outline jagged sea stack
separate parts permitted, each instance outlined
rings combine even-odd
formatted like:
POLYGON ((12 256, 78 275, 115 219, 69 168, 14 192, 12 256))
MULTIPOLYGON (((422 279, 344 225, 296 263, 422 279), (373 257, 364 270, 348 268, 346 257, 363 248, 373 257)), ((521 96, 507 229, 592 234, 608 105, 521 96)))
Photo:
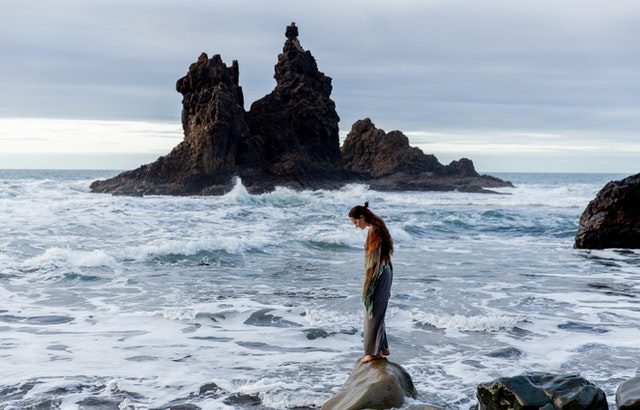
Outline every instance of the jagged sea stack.
POLYGON ((237 173, 236 158, 240 141, 249 138, 249 130, 244 118, 243 97, 242 90, 238 83, 239 75, 238 65, 235 60, 230 68, 226 66, 218 54, 209 59, 203 52, 196 62, 191 65, 187 74, 177 81, 176 88, 183 96, 182 122, 184 133, 184 140, 169 153, 150 164, 144 165, 132 171, 127 171, 105 181, 97 181, 91 184, 91 191, 127 195, 164 194, 171 195, 210 194, 223 194, 231 189, 233 176, 237 173))
POLYGON ((580 218, 578 231, 575 240, 575 247, 587 249, 622 248, 631 248, 640 249, 640 174, 636 174, 618 181, 612 181, 605 185, 588 205, 580 218))
POLYGON ((346 175, 342 170, 339 143, 339 117, 330 96, 332 89, 331 78, 319 71, 315 60, 311 53, 303 49, 298 38, 298 29, 293 22, 286 30, 286 41, 275 68, 276 87, 271 93, 253 103, 247 114, 247 121, 251 130, 252 139, 240 157, 240 165, 246 170, 243 174, 243 180, 247 186, 258 185, 269 185, 274 183, 295 188, 335 188, 344 185, 346 175))
POLYGON ((338 116, 330 96, 332 90, 331 79, 318 70, 314 57, 299 44, 297 28, 293 22, 286 30, 286 41, 275 68, 276 87, 271 93, 252 104, 249 112, 244 111, 243 93, 239 83, 238 65, 235 60, 230 68, 224 64, 218 54, 209 59, 204 52, 190 68, 186 76, 178 80, 176 88, 183 96, 182 124, 184 131, 184 140, 167 155, 150 164, 120 174, 110 179, 91 183, 91 191, 126 195, 165 194, 169 195, 224 194, 232 188, 234 175, 239 175, 250 193, 260 193, 272 190, 278 185, 301 189, 337 188, 350 181, 350 174, 342 171, 338 131, 338 116))

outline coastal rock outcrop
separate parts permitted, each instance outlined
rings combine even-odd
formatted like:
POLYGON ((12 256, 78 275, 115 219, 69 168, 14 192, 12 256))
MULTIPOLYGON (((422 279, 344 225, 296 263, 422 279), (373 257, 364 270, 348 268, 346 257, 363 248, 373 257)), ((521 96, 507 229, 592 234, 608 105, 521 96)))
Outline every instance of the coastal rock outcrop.
POLYGON ((619 410, 640 410, 640 377, 635 377, 620 384, 616 392, 616 405, 619 410))
POLYGON ((497 178, 477 174, 471 161, 464 158, 447 165, 440 164, 436 158, 410 146, 407 137, 398 131, 387 133, 375 128, 369 119, 356 122, 342 149, 339 144, 339 117, 330 96, 332 91, 331 78, 320 72, 312 53, 303 49, 298 38, 298 29, 293 22, 285 31, 286 41, 275 67, 276 86, 271 93, 256 101, 245 111, 237 60, 228 68, 218 54, 210 58, 204 53, 190 66, 187 74, 177 81, 176 88, 183 96, 182 122, 185 138, 168 154, 151 163, 103 181, 96 181, 91 184, 91 191, 124 195, 164 194, 169 195, 220 195, 231 190, 238 175, 250 193, 264 193, 280 186, 298 189, 335 189, 352 182, 366 182, 374 189, 391 190, 422 190, 488 192, 484 189, 512 185, 497 178))
POLYGON ((523 409, 566 410, 607 410, 608 406, 605 393, 587 380, 576 375, 558 375, 537 373, 517 376, 500 378, 488 383, 479 384, 477 388, 478 408, 482 410, 523 409))
POLYGON ((483 192, 485 187, 503 187, 512 185, 495 177, 481 176, 476 172, 471 160, 464 158, 446 165, 441 164, 435 156, 424 154, 419 148, 410 146, 408 138, 401 131, 393 131, 386 133, 381 129, 376 128, 369 117, 354 123, 342 146, 341 151, 345 169, 356 174, 375 189, 390 190, 427 190, 446 191, 457 190, 469 192, 483 192))
POLYGON ((240 142, 249 138, 249 129, 245 121, 242 90, 238 83, 239 77, 238 62, 234 61, 231 67, 227 67, 218 54, 210 58, 203 52, 196 62, 191 65, 187 74, 177 81, 176 88, 183 96, 182 124, 184 132, 184 140, 167 155, 150 164, 144 165, 134 170, 124 172, 106 181, 96 181, 90 185, 92 192, 109 192, 114 194, 129 195, 163 194, 172 195, 211 194, 221 194, 231 190, 233 176, 237 174, 236 158, 240 142))
POLYGON ((397 364, 384 359, 379 359, 363 364, 358 361, 348 378, 340 390, 322 406, 322 410, 350 410, 373 409, 388 409, 402 406, 406 396, 415 398, 417 394, 411 378, 404 368, 397 364))
POLYGON ((612 181, 605 185, 588 205, 581 216, 575 240, 575 247, 587 249, 622 248, 640 248, 640 174, 636 174, 618 181, 612 181))

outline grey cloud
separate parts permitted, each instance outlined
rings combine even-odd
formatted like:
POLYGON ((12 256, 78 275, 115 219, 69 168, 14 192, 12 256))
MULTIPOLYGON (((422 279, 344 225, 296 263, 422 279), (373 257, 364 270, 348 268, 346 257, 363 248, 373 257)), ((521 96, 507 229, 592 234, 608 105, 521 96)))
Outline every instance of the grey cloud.
POLYGON ((239 59, 245 100, 249 103, 269 92, 273 86, 273 67, 284 40, 283 27, 293 19, 299 23, 302 45, 313 52, 322 71, 331 76, 342 129, 348 129, 355 120, 369 115, 379 126, 409 130, 437 128, 486 129, 573 129, 627 132, 640 130, 640 118, 634 114, 640 106, 640 54, 635 44, 640 35, 640 6, 634 1, 619 1, 585 9, 583 1, 424 1, 304 1, 200 1, 181 3, 170 1, 63 1, 38 4, 11 2, 0 17, 0 53, 4 54, 0 75, 0 85, 8 97, 0 101, 0 115, 178 120, 181 100, 173 85, 201 51, 221 54, 226 62, 239 59))

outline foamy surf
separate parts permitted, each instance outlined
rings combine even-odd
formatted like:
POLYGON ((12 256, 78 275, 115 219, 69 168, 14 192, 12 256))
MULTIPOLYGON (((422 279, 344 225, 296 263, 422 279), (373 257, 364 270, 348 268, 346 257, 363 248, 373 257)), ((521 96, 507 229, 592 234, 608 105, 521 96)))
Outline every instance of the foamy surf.
POLYGON ((252 403, 275 409, 318 407, 340 387, 362 350, 362 308, 360 299, 364 232, 355 229, 345 216, 350 206, 366 201, 387 220, 395 241, 393 290, 386 321, 393 359, 409 370, 420 394, 414 402, 466 409, 475 401, 475 384, 526 371, 578 372, 597 382, 611 398, 619 380, 636 374, 629 358, 639 356, 636 300, 640 291, 640 253, 631 250, 577 251, 571 246, 580 211, 611 176, 516 175, 509 195, 418 192, 377 192, 364 185, 349 185, 334 191, 294 191, 283 187, 262 195, 250 195, 238 180, 232 192, 220 197, 154 197, 134 198, 88 194, 89 181, 110 176, 107 172, 1 171, 0 186, 0 297, 5 303, 0 308, 0 407, 11 409, 45 406, 61 408, 164 408, 181 405, 209 409, 241 409, 252 403))

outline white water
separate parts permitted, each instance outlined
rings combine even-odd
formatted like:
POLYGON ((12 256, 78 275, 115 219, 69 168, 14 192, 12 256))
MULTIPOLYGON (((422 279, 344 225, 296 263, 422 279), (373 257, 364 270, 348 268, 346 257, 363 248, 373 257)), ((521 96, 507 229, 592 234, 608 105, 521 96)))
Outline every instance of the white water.
POLYGON ((354 229, 345 216, 350 206, 367 201, 387 221, 396 242, 393 291, 387 318, 392 358, 410 372, 424 402, 452 408, 468 408, 474 401, 476 384, 528 371, 579 373, 604 389, 611 404, 617 383, 637 373, 640 310, 636 300, 639 294, 640 253, 636 251, 582 251, 571 249, 580 211, 611 176, 567 175, 515 175, 517 188, 502 190, 512 195, 489 195, 454 193, 379 193, 356 184, 337 191, 295 192, 284 188, 261 196, 250 196, 240 184, 223 197, 116 197, 87 193, 88 182, 106 173, 5 171, 0 176, 0 342, 0 408, 23 408, 38 404, 69 409, 102 405, 123 408, 165 408, 172 404, 190 403, 206 409, 244 408, 228 400, 233 393, 256 395, 265 408, 319 407, 340 387, 361 351, 361 308, 359 296, 364 233, 354 229), (216 392, 199 392, 209 382, 221 388, 216 392))

